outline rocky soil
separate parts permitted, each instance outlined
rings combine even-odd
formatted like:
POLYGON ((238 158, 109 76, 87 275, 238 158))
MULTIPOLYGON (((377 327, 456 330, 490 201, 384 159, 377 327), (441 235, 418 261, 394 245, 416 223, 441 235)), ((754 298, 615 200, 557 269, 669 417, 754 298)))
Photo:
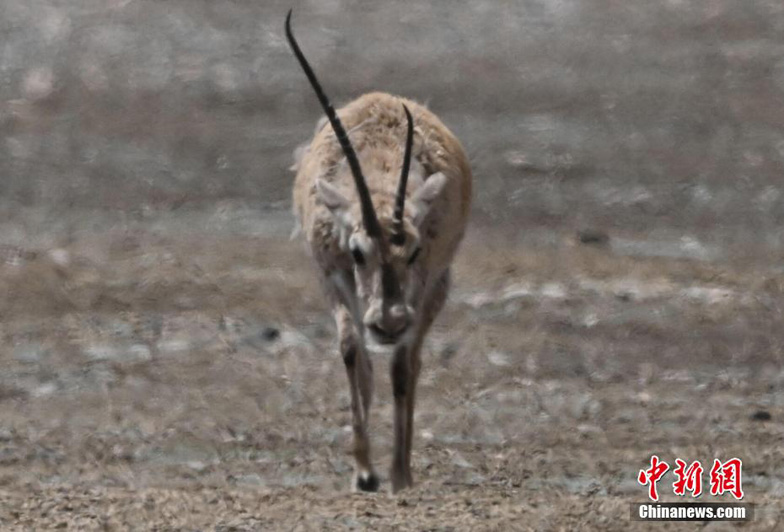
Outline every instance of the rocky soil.
MULTIPOLYGON (((746 500, 759 506, 751 530, 776 530, 781 523, 784 493, 782 329, 784 278, 777 269, 679 257, 684 242, 669 243, 671 254, 631 252, 624 242, 583 243, 580 235, 554 233, 535 242, 513 232, 474 227, 457 264, 455 290, 428 343, 420 386, 414 462, 418 487, 401 495, 349 493, 351 471, 349 398, 343 368, 334 348, 334 331, 300 242, 289 242, 289 214, 225 208, 212 212, 183 212, 144 219, 79 214, 84 229, 64 235, 51 228, 35 233, 42 213, 30 212, 2 228, 5 235, 26 233, 25 246, 6 246, 0 274, 3 345, 0 384, 0 523, 3 529, 308 530, 358 528, 429 530, 498 529, 629 529, 629 502, 644 501, 646 491, 635 479, 653 453, 672 463, 676 457, 710 463, 714 457, 743 459, 746 500)), ((376 355, 377 395, 372 421, 376 462, 385 474, 390 452, 391 400, 385 355, 376 355)), ((675 498, 666 482, 661 484, 666 500, 675 498)))

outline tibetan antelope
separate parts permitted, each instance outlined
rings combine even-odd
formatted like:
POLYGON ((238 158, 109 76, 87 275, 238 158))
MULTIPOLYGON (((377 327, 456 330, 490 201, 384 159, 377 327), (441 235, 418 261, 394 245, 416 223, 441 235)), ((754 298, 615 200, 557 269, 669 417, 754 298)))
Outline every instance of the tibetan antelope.
POLYGON ((433 113, 415 102, 385 93, 367 93, 336 112, 293 36, 290 10, 285 25, 287 40, 328 118, 320 122, 309 146, 295 154, 294 211, 319 269, 337 325, 340 350, 348 376, 353 420, 355 471, 353 489, 376 492, 380 482, 371 463, 368 420, 373 390, 372 366, 367 347, 390 346, 392 354, 390 370, 394 401, 394 439, 391 484, 393 493, 412 485, 410 466, 416 386, 421 364, 420 355, 423 339, 446 299, 450 283, 450 265, 466 228, 471 198, 471 170, 461 144, 433 113))

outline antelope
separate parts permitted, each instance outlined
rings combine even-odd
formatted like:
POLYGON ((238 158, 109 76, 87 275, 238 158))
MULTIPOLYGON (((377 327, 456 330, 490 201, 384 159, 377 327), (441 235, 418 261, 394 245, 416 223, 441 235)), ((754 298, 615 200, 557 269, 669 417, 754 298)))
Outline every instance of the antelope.
POLYGON ((411 100, 381 92, 364 94, 336 112, 292 34, 290 10, 284 23, 288 42, 327 116, 320 121, 308 146, 295 153, 293 201, 294 213, 314 259, 337 326, 339 351, 346 369, 350 389, 355 466, 353 490, 377 492, 380 482, 371 462, 368 420, 374 387, 370 352, 384 348, 392 353, 390 371, 394 403, 394 441, 390 479, 393 494, 412 485, 411 460, 415 390, 421 366, 420 352, 423 340, 445 302, 450 285, 450 266, 465 231, 471 200, 472 175, 467 157, 459 141, 431 111, 411 100))

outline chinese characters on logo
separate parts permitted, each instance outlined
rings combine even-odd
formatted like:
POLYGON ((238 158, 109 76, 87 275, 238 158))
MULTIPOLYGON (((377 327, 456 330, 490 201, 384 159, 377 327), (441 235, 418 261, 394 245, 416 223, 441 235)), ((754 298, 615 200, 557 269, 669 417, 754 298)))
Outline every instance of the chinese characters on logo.
POLYGON ((693 497, 698 498, 702 492, 702 478, 703 468, 699 461, 694 462, 686 468, 686 463, 680 459, 676 459, 676 467, 674 471, 677 479, 673 485, 674 493, 680 496, 684 496, 686 491, 691 491, 693 497))
POLYGON ((741 483, 741 474, 742 462, 737 457, 722 463, 717 459, 714 460, 714 464, 710 471, 711 487, 710 491, 712 495, 721 495, 726 492, 730 493, 737 499, 742 499, 743 493, 741 483))
POLYGON ((646 470, 640 470, 638 477, 638 481, 640 484, 649 486, 649 498, 655 501, 658 501, 657 483, 669 468, 668 464, 660 461, 656 455, 653 455, 650 460, 651 464, 650 468, 646 470))
MULTIPOLYGON (((739 500, 743 498, 741 474, 742 470, 742 461, 736 457, 725 462, 715 459, 710 472, 710 495, 718 496, 729 493, 739 500)), ((704 469, 699 461, 695 461, 689 464, 680 459, 676 459, 674 472, 676 479, 673 485, 673 490, 676 495, 685 496, 688 490, 697 499, 702 493, 702 476, 704 469)), ((657 484, 670 468, 669 464, 661 460, 654 454, 650 460, 650 467, 639 471, 638 481, 643 487, 647 485, 649 498, 654 501, 659 501, 657 484)))

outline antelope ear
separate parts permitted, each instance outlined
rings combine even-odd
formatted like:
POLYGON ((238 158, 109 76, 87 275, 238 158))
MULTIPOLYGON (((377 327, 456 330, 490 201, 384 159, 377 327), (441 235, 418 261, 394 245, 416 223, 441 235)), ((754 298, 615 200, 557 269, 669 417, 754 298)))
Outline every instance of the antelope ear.
POLYGON ((293 155, 293 164, 288 169, 296 173, 299 169, 304 156, 308 153, 309 149, 309 143, 303 143, 294 150, 293 155))
POLYGON ((328 122, 328 118, 326 116, 322 116, 317 122, 314 132, 314 137, 321 131, 328 122))
POLYGON ((348 250, 348 239, 351 234, 354 220, 350 211, 350 201, 333 185, 320 178, 316 180, 316 189, 319 200, 329 209, 335 222, 333 228, 339 240, 342 249, 348 250))
POLYGON ((419 188, 415 190, 410 200, 414 211, 414 225, 419 225, 424 219, 428 213, 433 202, 439 195, 443 189, 446 183, 446 178, 445 174, 438 172, 427 177, 419 188))
POLYGON ((336 214, 340 211, 347 211, 349 207, 349 202, 347 198, 341 194, 339 190, 331 184, 319 178, 320 179, 316 179, 316 188, 318 196, 322 203, 331 211, 336 214))

